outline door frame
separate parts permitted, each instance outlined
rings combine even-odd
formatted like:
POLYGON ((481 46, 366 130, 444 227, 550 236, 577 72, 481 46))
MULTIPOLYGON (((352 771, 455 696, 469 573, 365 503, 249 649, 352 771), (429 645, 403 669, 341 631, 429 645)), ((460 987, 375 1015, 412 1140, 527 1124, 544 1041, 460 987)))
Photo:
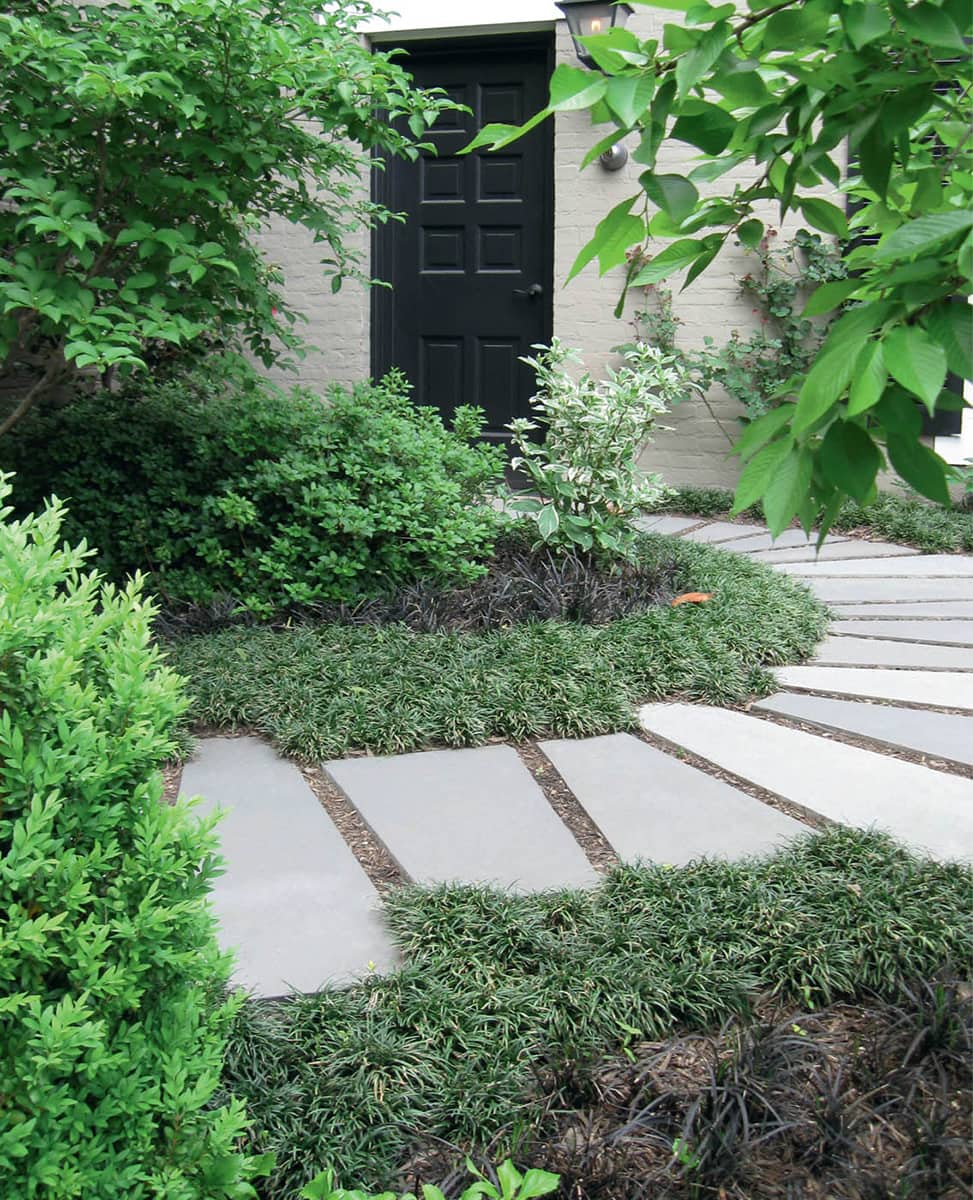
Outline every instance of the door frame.
MULTIPOLYGON (((501 53, 505 50, 533 49, 544 53, 545 70, 549 79, 555 67, 556 55, 555 30, 549 29, 542 32, 460 37, 383 40, 374 48, 386 50, 399 47, 424 58, 453 56, 464 53, 501 53)), ((545 242, 545 258, 549 266, 549 278, 544 280, 544 342, 549 343, 553 332, 555 174, 554 163, 554 122, 549 117, 535 130, 543 139, 543 153, 547 161, 546 186, 539 206, 541 213, 541 234, 545 242)), ((392 367, 395 306, 394 287, 373 283, 370 292, 370 373, 376 380, 392 367)), ((397 236, 403 228, 402 222, 390 220, 373 226, 371 236, 371 271, 373 279, 391 282, 395 277, 397 236)), ((392 174, 400 162, 392 158, 384 168, 374 167, 371 172, 371 200, 392 210, 392 174)), ((399 60, 408 71, 408 57, 399 60)))

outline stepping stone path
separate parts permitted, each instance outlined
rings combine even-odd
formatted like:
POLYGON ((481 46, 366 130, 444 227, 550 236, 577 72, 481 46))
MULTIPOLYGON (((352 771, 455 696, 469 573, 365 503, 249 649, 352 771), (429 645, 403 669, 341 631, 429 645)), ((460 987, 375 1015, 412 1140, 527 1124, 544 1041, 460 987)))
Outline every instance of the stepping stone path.
POLYGON ((811 663, 775 669, 780 691, 743 712, 688 704, 648 704, 638 714, 644 737, 628 734, 542 742, 530 752, 503 745, 376 758, 359 757, 321 764, 314 791, 304 773, 255 738, 205 738, 183 773, 181 792, 203 795, 203 811, 226 810, 219 829, 227 871, 215 881, 214 902, 224 944, 237 950, 237 982, 263 997, 310 990, 393 968, 398 958, 381 918, 379 889, 390 884, 384 875, 373 880, 375 856, 396 863, 404 882, 480 884, 520 891, 593 886, 609 858, 680 865, 701 857, 732 859, 770 852, 823 821, 886 830, 921 854, 973 862, 973 555, 921 555, 909 547, 835 536, 817 553, 814 539, 789 529, 775 541, 762 526, 663 513, 640 520, 639 527, 751 556, 803 583, 830 606, 835 620, 811 663), (318 796, 336 794, 356 813, 374 854, 340 834, 318 796))

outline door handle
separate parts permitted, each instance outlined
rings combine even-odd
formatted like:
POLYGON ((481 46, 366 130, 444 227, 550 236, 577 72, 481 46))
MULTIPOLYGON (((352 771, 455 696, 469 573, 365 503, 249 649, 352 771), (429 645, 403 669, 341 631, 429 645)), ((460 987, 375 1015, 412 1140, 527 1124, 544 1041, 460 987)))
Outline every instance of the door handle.
POLYGON ((534 283, 525 289, 514 289, 514 295, 523 296, 529 299, 535 299, 543 295, 544 289, 540 283, 534 283))

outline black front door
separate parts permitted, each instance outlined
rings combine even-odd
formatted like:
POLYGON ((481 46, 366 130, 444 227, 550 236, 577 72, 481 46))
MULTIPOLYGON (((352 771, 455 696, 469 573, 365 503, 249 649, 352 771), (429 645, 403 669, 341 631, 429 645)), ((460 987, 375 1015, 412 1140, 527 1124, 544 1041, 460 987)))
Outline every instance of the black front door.
POLYGON ((438 407, 447 421, 458 404, 478 404, 487 414, 487 437, 505 438, 504 427, 514 416, 528 415, 534 381, 532 371, 517 360, 535 343, 550 341, 553 240, 553 157, 550 121, 501 152, 457 155, 485 123, 520 124, 546 103, 551 51, 550 41, 471 41, 411 46, 402 62, 422 87, 440 87, 471 112, 446 114, 427 136, 437 153, 424 153, 417 162, 395 161, 378 178, 378 198, 392 210, 406 214, 406 224, 391 222, 376 233, 374 273, 393 287, 374 289, 372 362, 376 376, 397 365, 413 382, 415 403, 438 407))

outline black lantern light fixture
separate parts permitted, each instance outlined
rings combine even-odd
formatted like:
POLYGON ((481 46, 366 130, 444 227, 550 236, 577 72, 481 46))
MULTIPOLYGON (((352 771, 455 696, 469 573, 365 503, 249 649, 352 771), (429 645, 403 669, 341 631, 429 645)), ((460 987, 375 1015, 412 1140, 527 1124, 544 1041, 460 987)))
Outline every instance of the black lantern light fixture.
POLYGON ((579 39, 603 33, 614 27, 623 27, 634 10, 626 3, 612 3, 601 0, 556 0, 557 6, 562 10, 574 43, 577 58, 587 68, 594 69, 597 65, 579 39))

